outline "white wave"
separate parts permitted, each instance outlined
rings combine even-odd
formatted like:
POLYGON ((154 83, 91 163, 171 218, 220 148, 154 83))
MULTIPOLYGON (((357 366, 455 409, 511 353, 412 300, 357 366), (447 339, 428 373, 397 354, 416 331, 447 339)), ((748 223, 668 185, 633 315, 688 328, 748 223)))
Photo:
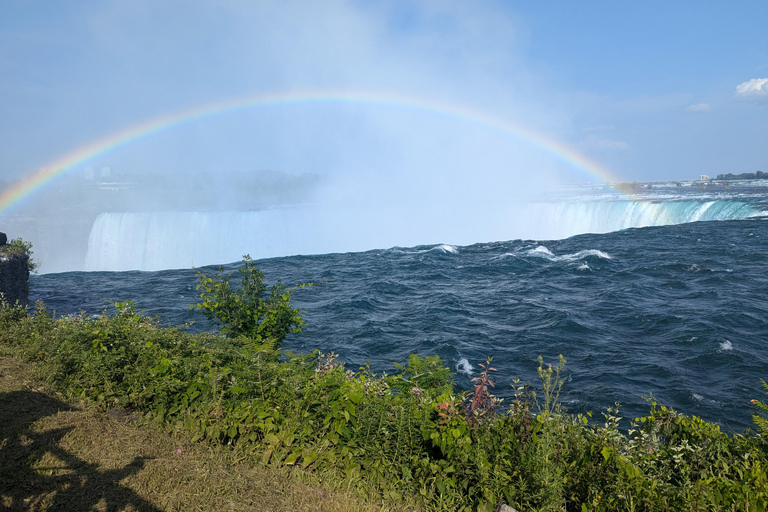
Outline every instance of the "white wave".
POLYGON ((549 258, 554 258, 555 256, 547 247, 543 246, 537 246, 536 248, 526 251, 526 255, 527 254, 531 256, 535 256, 549 258))
POLYGON ((434 247, 427 249, 412 249, 400 247, 393 247, 385 251, 389 252, 401 254, 422 254, 435 251, 446 253, 454 254, 458 254, 459 251, 457 246, 446 244, 441 244, 434 247))
POLYGON ((591 249, 589 250, 584 250, 574 253, 557 256, 544 246, 538 246, 535 248, 524 252, 523 254, 528 256, 544 258, 556 262, 564 261, 566 262, 577 261, 592 256, 598 257, 604 259, 612 259, 612 257, 603 251, 591 249))
POLYGON ((587 263, 583 263, 577 267, 577 270, 584 271, 591 270, 591 269, 587 263))
POLYGON ((457 254, 459 249, 455 246, 446 244, 442 244, 438 246, 437 246, 429 250, 439 250, 446 253, 457 254))
POLYGON ((724 340, 719 346, 719 352, 732 351, 733 347, 732 343, 728 340, 724 340))
POLYGON ((472 367, 467 358, 462 357, 456 365, 457 372, 470 376, 473 374, 472 367))
POLYGON ((602 251, 598 250, 583 250, 573 254, 568 254, 555 258, 559 261, 569 261, 580 260, 590 256, 598 257, 602 259, 607 259, 609 260, 613 258, 606 253, 602 251))

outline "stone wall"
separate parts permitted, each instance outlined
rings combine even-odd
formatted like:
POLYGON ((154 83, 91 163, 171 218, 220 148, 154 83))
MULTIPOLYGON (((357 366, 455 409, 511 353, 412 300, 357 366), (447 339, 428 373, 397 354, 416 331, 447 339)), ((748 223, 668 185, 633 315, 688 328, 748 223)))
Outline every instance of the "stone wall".
POLYGON ((9 253, 2 250, 5 246, 0 246, 0 291, 4 296, 4 300, 12 304, 17 302, 25 307, 28 302, 28 288, 29 270, 28 265, 29 259, 29 255, 9 253))

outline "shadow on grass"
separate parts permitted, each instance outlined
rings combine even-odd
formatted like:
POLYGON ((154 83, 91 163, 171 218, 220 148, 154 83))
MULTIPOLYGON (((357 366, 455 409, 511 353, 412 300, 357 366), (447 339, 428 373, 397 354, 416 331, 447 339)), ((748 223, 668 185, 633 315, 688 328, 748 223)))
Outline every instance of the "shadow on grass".
POLYGON ((156 511, 160 510, 127 487, 120 484, 121 480, 141 470, 147 458, 137 457, 120 469, 101 469, 99 465, 82 460, 61 446, 62 438, 75 427, 67 427, 38 432, 31 426, 42 418, 56 414, 60 411, 74 411, 72 407, 46 394, 33 391, 13 391, 0 393, 0 510, 93 510, 116 511, 130 509, 144 511, 156 511))

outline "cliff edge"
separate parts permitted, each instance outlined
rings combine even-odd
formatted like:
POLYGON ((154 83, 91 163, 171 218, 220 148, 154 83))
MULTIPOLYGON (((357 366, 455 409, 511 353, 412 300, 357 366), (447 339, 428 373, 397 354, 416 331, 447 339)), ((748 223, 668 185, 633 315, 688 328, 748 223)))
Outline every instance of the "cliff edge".
POLYGON ((24 243, 19 240, 18 243, 7 244, 7 237, 4 233, 0 233, 0 293, 3 294, 4 300, 12 304, 17 303, 23 305, 27 305, 28 301, 28 297, 30 266, 30 256, 28 248, 24 243))

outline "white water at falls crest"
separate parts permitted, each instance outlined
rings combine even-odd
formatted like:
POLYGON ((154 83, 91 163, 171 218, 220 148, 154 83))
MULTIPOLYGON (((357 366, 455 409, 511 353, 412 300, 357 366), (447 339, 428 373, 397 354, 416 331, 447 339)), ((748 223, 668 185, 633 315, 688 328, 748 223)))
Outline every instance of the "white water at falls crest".
POLYGON ((100 214, 94 223, 89 238, 85 270, 153 270, 199 266, 237 261, 246 253, 257 259, 290 255, 361 251, 378 248, 448 243, 457 245, 518 239, 560 239, 583 233, 605 233, 633 227, 657 226, 690 222, 739 219, 764 214, 743 202, 718 200, 714 201, 598 201, 522 204, 486 207, 482 211, 463 209, 459 206, 443 211, 423 209, 387 209, 296 207, 249 212, 121 212, 100 214))

